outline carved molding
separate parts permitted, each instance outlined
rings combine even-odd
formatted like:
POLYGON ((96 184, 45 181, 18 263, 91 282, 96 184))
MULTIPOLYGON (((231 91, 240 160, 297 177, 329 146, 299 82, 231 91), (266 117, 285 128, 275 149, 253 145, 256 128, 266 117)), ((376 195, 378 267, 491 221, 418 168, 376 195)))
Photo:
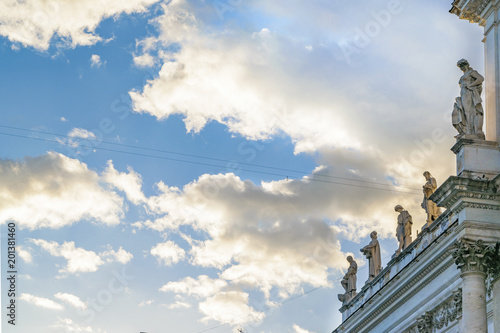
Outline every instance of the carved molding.
POLYGON ((455 213, 459 213, 465 208, 475 208, 489 210, 500 210, 500 205, 487 204, 483 203, 463 202, 462 202, 454 209, 455 213))
POLYGON ((408 330, 407 333, 433 333, 435 329, 440 329, 461 318, 462 314, 462 289, 460 288, 454 292, 452 297, 435 308, 431 311, 427 311, 421 316, 417 318, 417 324, 408 330))
POLYGON ((459 0, 455 0, 452 4, 451 13, 457 15, 461 19, 467 20, 472 23, 477 23, 483 26, 485 25, 485 19, 481 15, 486 7, 492 0, 472 0, 468 1, 465 5, 459 6, 459 0))
POLYGON ((468 239, 463 238, 458 240, 453 244, 451 253, 455 263, 462 273, 473 271, 481 272, 487 274, 488 272, 488 263, 491 262, 491 254, 495 252, 495 247, 490 245, 485 244, 482 240, 473 241, 468 239))

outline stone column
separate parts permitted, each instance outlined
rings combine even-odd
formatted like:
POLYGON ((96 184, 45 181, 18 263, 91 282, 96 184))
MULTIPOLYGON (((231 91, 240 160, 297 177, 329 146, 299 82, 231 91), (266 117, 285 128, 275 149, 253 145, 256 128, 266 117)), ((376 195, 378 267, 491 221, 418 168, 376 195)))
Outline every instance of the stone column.
POLYGON ((496 332, 500 332, 500 275, 499 275, 493 280, 492 285, 492 293, 491 295, 493 303, 493 311, 494 331, 496 332))
POLYGON ((500 332, 500 256, 499 251, 500 247, 500 243, 497 243, 494 251, 490 254, 488 262, 488 267, 489 273, 491 280, 491 297, 493 304, 493 316, 494 332, 500 332))
POLYGON ((466 239, 460 239, 454 245, 452 255, 458 267, 462 272, 461 277, 463 281, 462 288, 462 320, 460 332, 475 333, 487 333, 486 290, 485 280, 487 271, 487 264, 488 256, 492 248, 484 244, 482 240, 475 241, 466 239))

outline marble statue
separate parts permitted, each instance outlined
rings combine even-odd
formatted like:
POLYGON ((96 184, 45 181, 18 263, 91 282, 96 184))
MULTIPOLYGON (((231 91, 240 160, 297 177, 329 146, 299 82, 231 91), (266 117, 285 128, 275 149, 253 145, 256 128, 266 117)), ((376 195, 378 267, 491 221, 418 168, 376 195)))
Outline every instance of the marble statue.
POLYGON ((366 257, 369 261, 369 281, 373 280, 381 271, 381 259, 380 246, 377 237, 377 233, 378 232, 374 231, 370 234, 371 240, 372 238, 371 242, 360 250, 366 257))
POLYGON ((460 96, 456 98, 452 115, 452 123, 459 133, 456 138, 459 138, 468 135, 474 138, 485 139, 484 133, 482 130, 484 114, 481 97, 483 78, 477 71, 471 68, 467 60, 462 59, 458 61, 457 65, 464 73, 462 77, 460 78, 459 83, 461 89, 460 96))
POLYGON ((427 182, 422 186, 424 195, 423 200, 421 207, 426 211, 427 215, 427 225, 430 225, 441 213, 440 208, 431 200, 428 198, 434 193, 437 188, 437 183, 435 178, 431 175, 429 171, 425 171, 423 174, 427 182))
POLYGON ((398 205, 393 209, 400 214, 398 216, 398 221, 396 233, 397 238, 399 242, 399 247, 395 254, 400 254, 402 250, 406 249, 412 241, 411 232, 412 234, 412 223, 413 225, 412 216, 400 205, 398 205))
POLYGON ((341 284, 345 290, 345 294, 339 294, 338 297, 341 302, 345 303, 352 299, 356 294, 356 284, 357 278, 356 276, 358 267, 356 262, 351 255, 346 258, 350 265, 346 273, 341 282, 341 284))

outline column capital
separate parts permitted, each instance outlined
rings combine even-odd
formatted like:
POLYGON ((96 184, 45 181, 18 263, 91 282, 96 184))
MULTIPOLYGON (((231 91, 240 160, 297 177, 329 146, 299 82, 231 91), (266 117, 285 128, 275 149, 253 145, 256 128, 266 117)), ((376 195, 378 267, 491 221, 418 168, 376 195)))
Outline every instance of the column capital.
POLYGON ((491 261, 491 256, 496 252, 495 245, 489 245, 484 243, 481 239, 477 240, 472 240, 463 238, 456 241, 453 245, 451 254, 457 266, 461 271, 462 273, 473 272, 480 272, 486 274, 488 273, 489 265, 491 261))
POLYGON ((493 0, 453 0, 452 7, 449 12, 456 15, 461 19, 467 20, 472 23, 477 23, 482 26, 484 26, 486 22, 484 17, 482 17, 483 12, 489 3, 493 2, 493 0))

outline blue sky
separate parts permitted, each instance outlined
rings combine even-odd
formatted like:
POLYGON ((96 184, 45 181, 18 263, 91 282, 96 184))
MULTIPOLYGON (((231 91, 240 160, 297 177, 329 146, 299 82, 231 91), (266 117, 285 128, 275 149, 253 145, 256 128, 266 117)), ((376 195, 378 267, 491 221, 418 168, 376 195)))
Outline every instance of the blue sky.
MULTIPOLYGON (((482 29, 448 13, 450 1, 308 1, 216 0, 38 1, 20 2, 7 0, 0 3, 0 180, 0 218, 2 234, 2 264, 5 260, 6 223, 17 224, 18 264, 18 332, 236 332, 329 332, 341 323, 337 294, 343 292, 339 282, 347 265, 344 257, 353 253, 359 265, 358 290, 368 276, 359 249, 368 243, 370 231, 379 231, 384 265, 396 250, 394 205, 401 204, 413 214, 413 235, 425 224, 425 213, 420 207, 424 170, 429 170, 441 183, 454 172, 453 131, 450 114, 461 74, 455 63, 465 57, 477 71, 484 74, 482 29)), ((2 284, 2 302, 6 302, 6 284, 2 284)), ((3 319, 2 329, 14 331, 3 319)))

